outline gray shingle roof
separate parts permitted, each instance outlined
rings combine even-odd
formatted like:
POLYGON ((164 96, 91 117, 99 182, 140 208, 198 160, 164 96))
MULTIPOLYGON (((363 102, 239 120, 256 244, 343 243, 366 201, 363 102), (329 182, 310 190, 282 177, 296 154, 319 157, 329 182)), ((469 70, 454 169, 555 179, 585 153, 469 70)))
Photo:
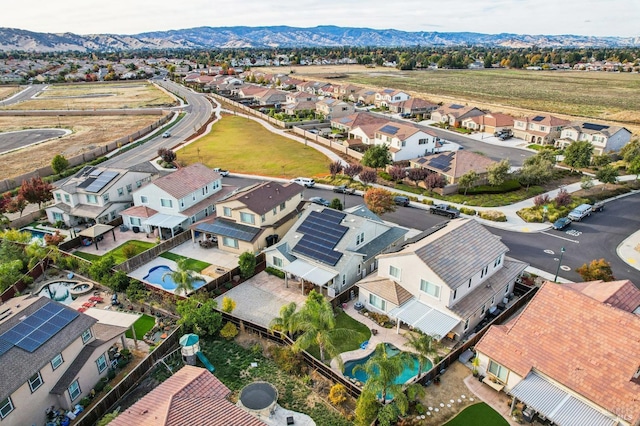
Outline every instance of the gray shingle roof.
POLYGON ((226 202, 234 200, 243 203, 250 210, 261 215, 266 213, 277 207, 282 203, 303 192, 304 187, 293 183, 283 185, 276 182, 268 181, 249 188, 245 188, 224 200, 226 202))
POLYGON ((392 227, 385 232, 374 239, 357 250, 360 253, 365 255, 363 262, 379 254, 393 243, 402 238, 408 231, 407 229, 396 227, 392 227))
POLYGON ((201 163, 196 163, 180 169, 170 174, 160 178, 151 183, 177 199, 180 199, 201 188, 210 183, 220 179, 220 175, 201 163))
MULTIPOLYGON (((83 332, 92 326, 97 320, 87 315, 80 313, 77 317, 41 346, 31 353, 15 346, 10 349, 0 357, 0 400, 4 399, 25 383, 33 375, 52 360, 56 355, 60 353, 81 336, 83 332)), ((20 321, 20 317, 30 315, 47 303, 53 301, 45 297, 42 297, 23 309, 19 315, 15 315, 0 325, 0 334, 11 328, 20 321)), ((65 309, 73 310, 66 305, 65 309)), ((57 302, 52 302, 63 306, 57 302)))
POLYGON ((494 235, 476 221, 472 219, 457 219, 449 222, 445 227, 426 238, 422 242, 416 242, 417 246, 414 250, 419 259, 427 265, 453 290, 461 285, 483 268, 508 251, 507 246, 502 243, 499 237, 494 235))

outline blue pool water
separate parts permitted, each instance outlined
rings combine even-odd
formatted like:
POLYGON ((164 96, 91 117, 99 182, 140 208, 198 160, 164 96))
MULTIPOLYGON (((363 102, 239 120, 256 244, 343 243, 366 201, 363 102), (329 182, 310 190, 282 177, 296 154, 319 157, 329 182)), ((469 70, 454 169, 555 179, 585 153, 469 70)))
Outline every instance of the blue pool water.
MULTIPOLYGON (((357 365, 363 365, 376 353, 374 352, 361 359, 351 360, 344 363, 344 375, 347 377, 354 378, 363 383, 367 382, 368 376, 362 369, 356 372, 353 371, 357 365)), ((419 362, 416 356, 412 355, 413 363, 410 365, 406 366, 402 373, 393 381, 398 384, 404 384, 419 373, 419 362)), ((398 348, 388 343, 385 343, 385 349, 388 356, 394 356, 401 352, 398 348)), ((428 362, 423 371, 424 372, 429 370, 432 366, 431 362, 428 362)))
POLYGON ((19 230, 22 232, 27 232, 31 234, 32 238, 32 242, 35 240, 40 242, 43 246, 44 244, 44 236, 47 235, 53 235, 53 233, 39 230, 31 228, 23 228, 19 230))
MULTIPOLYGON (((170 291, 174 290, 177 286, 170 275, 163 278, 164 274, 169 273, 174 271, 168 266, 164 265, 160 265, 151 268, 148 273, 143 279, 143 280, 156 286, 170 291)), ((196 280, 193 284, 194 289, 197 289, 203 286, 206 282, 203 280, 196 280)))
POLYGON ((63 281, 59 282, 54 282, 44 286, 37 295, 44 296, 64 304, 67 305, 71 303, 73 299, 70 293, 69 289, 78 284, 78 282, 66 282, 63 281))

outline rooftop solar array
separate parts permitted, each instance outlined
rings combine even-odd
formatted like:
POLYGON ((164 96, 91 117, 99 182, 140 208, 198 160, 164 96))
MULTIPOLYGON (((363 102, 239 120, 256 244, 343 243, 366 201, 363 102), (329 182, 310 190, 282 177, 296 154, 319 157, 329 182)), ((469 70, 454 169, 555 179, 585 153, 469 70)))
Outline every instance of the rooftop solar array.
POLYGON ((95 178, 95 179, 90 185, 86 187, 86 191, 96 193, 103 189, 106 185, 114 179, 120 173, 113 171, 105 171, 95 178))
POLYGON ((390 134, 394 134, 394 135, 398 132, 399 128, 395 126, 391 125, 384 125, 380 130, 381 132, 390 134))
POLYGON ((77 317, 79 313, 66 307, 52 302, 49 302, 1 335, 0 336, 0 354, 3 354, 14 346, 18 347, 29 352, 34 352, 77 317))
POLYGON ((441 155, 431 159, 428 164, 429 166, 440 170, 447 173, 451 168, 451 162, 453 158, 453 152, 446 155, 441 155))
POLYGON ((205 223, 199 224, 196 228, 197 231, 205 232, 226 237, 237 239, 243 241, 252 241, 257 234, 262 229, 249 226, 223 220, 224 219, 219 219, 212 223, 205 223))
POLYGON ((532 121, 538 122, 544 120, 545 117, 543 116, 537 116, 533 118, 532 121))
POLYGON ((309 215, 297 229, 297 232, 304 234, 300 240, 293 249, 293 251, 307 256, 318 261, 332 266, 336 265, 342 256, 342 252, 333 250, 348 230, 349 228, 340 224, 347 214, 326 208, 319 212, 313 210, 309 215))
POLYGON ((95 177, 99 176, 102 172, 103 171, 98 169, 94 169, 90 171, 89 174, 90 177, 95 177))
POLYGON ((596 131, 601 131, 601 130, 609 128, 609 126, 605 125, 596 124, 592 123, 585 123, 581 126, 585 129, 596 131))
POLYGON ((465 107, 462 105, 456 104, 452 104, 450 107, 450 109, 456 109, 454 110, 460 109, 465 107))

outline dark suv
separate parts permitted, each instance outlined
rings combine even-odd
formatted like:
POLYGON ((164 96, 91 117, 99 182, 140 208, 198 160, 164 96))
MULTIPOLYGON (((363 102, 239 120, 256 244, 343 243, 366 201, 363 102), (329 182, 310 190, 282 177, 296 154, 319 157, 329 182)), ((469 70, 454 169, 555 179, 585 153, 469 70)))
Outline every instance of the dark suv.
POLYGON ((405 207, 410 205, 410 200, 408 197, 404 196, 395 196, 394 199, 395 204, 398 205, 405 206, 405 207))

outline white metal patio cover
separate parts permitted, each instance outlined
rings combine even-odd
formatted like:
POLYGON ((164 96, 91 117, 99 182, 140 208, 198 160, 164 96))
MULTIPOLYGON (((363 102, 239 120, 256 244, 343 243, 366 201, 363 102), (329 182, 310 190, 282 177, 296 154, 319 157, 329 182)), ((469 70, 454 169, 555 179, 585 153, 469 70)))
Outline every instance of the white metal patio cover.
POLYGON ((167 228, 172 229, 181 224, 188 218, 182 215, 170 215, 161 213, 157 213, 149 218, 143 222, 144 225, 155 226, 161 228, 167 228))
POLYGON ((610 426, 619 424, 616 420, 604 414, 540 375, 535 371, 531 371, 528 375, 511 389, 510 394, 559 426, 610 426))
POLYGON ((284 268, 285 271, 299 277, 316 285, 320 286, 324 285, 338 275, 338 273, 333 271, 328 271, 306 262, 300 259, 297 259, 284 268))
POLYGON ((389 313, 390 315, 407 324, 415 328, 419 328, 423 332, 432 336, 438 336, 441 338, 447 335, 460 321, 460 319, 447 314, 423 303, 414 298, 412 298, 401 306, 393 309, 389 313))

